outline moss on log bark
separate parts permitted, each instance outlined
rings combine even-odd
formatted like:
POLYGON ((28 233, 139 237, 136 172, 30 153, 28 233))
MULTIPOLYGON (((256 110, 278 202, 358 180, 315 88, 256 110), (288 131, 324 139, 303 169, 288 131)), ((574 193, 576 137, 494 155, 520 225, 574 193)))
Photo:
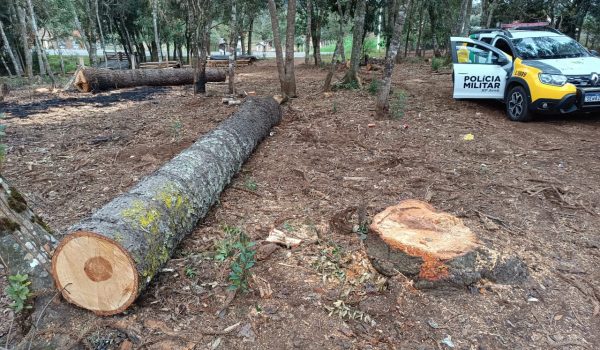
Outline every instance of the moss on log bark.
POLYGON ((262 139, 268 135, 271 128, 281 120, 281 110, 279 104, 272 98, 248 98, 238 111, 154 173, 141 181, 129 191, 119 196, 100 209, 88 219, 75 225, 57 248, 52 261, 53 276, 59 289, 67 286, 62 295, 69 301, 103 316, 121 312, 129 306, 168 260, 179 243, 207 213, 222 191, 262 139))
MULTIPOLYGON (((189 85, 194 83, 194 69, 190 68, 170 69, 117 70, 90 68, 79 69, 75 77, 74 85, 79 91, 86 92, 96 92, 117 89, 141 86, 166 86, 189 85)), ((226 79, 225 71, 216 69, 206 69, 206 76, 207 82, 224 82, 226 79)))
POLYGON ((50 256, 57 242, 52 233, 39 216, 35 215, 20 192, 8 183, 6 179, 0 175, 0 263, 5 264, 10 274, 28 274, 32 290, 39 290, 53 287, 53 283, 50 274, 50 256))

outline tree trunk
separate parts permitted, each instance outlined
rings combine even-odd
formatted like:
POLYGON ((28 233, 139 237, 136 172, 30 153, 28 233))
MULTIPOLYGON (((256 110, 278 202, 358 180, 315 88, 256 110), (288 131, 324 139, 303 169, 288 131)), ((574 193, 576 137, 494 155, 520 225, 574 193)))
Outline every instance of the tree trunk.
POLYGON ((352 52, 351 55, 350 67, 345 76, 343 80, 347 83, 359 82, 358 77, 358 73, 362 49, 362 41, 364 28, 364 24, 366 11, 366 0, 358 0, 357 4, 353 34, 352 52))
POLYGON ((167 261, 182 240, 208 212, 212 205, 258 144, 281 119, 280 105, 272 98, 248 98, 237 112, 153 174, 144 179, 132 189, 114 199, 85 220, 70 229, 71 234, 62 240, 53 257, 52 264, 53 276, 59 289, 66 287, 63 295, 68 301, 101 315, 110 315, 122 312, 135 300, 167 261))
MULTIPOLYGON (((78 90, 84 92, 94 92, 140 86, 172 86, 194 84, 194 68, 168 69, 154 69, 132 70, 113 70, 89 68, 79 70, 74 83, 78 90)), ((206 80, 209 82, 223 82, 227 79, 224 71, 215 69, 206 69, 206 80)))
POLYGON ((95 12, 97 21, 98 29, 100 34, 100 38, 101 48, 102 49, 105 62, 105 67, 108 67, 108 59, 106 51, 106 44, 102 27, 102 24, 100 18, 99 11, 98 0, 95 0, 94 3, 95 12))
POLYGON ((152 14, 153 20, 154 38, 155 44, 158 51, 157 52, 158 62, 162 64, 162 51, 160 45, 158 30, 158 0, 152 0, 152 14))
POLYGON ((235 93, 235 69, 236 67, 238 34, 237 27, 237 13, 236 2, 235 0, 231 2, 231 15, 230 22, 231 20, 230 29, 230 43, 233 47, 233 53, 229 57, 229 74, 228 89, 229 94, 234 95, 235 93))
POLYGON ((420 57, 422 56, 421 51, 421 40, 424 23, 423 13, 424 9, 424 5, 421 5, 420 8, 418 24, 418 30, 416 48, 416 56, 420 57))
POLYGON ((5 50, 8 54, 12 64, 13 64, 15 71, 16 75, 18 76, 22 76, 23 74, 23 70, 20 64, 17 60, 15 56, 11 46, 5 33, 3 25, 1 21, 0 22, 0 34, 2 38, 4 44, 5 50))
POLYGON ((379 92, 376 103, 376 111, 377 117, 382 118, 388 115, 389 111, 389 97, 391 86, 392 75, 400 44, 401 37, 405 22, 406 14, 410 12, 412 4, 412 1, 408 1, 408 4, 401 6, 395 20, 393 33, 389 49, 386 55, 384 70, 379 92))
POLYGON ((248 55, 252 55, 253 50, 252 49, 252 35, 253 31, 254 19, 252 16, 250 19, 248 34, 247 53, 248 55))
POLYGON ((433 49, 434 57, 441 57, 441 53, 439 47, 439 45, 436 32, 438 28, 437 27, 437 16, 435 4, 433 0, 428 0, 427 7, 428 5, 428 11, 430 19, 430 23, 432 38, 432 45, 433 49))
POLYGON ((50 230, 39 216, 35 215, 27 203, 24 197, 0 175, 0 263, 6 266, 9 274, 19 274, 28 275, 34 292, 43 289, 52 288, 53 284, 50 274, 50 258, 57 241, 50 230))
MULTIPOLYGON (((0 55, 0 60, 1 60, 4 67, 8 74, 8 76, 12 78, 13 76, 13 74, 5 59, 3 55, 0 55)), ((0 93, 0 103, 4 97, 1 92, 0 93)))
POLYGON ((472 11, 473 0, 466 0, 468 1, 466 13, 464 17, 464 23, 462 27, 462 31, 460 34, 461 37, 465 37, 469 34, 470 30, 471 17, 472 11))
POLYGON ((33 62, 31 50, 29 43, 28 36, 25 11, 23 9, 20 4, 17 4, 17 15, 19 19, 19 23, 21 42, 25 57, 25 67, 27 74, 28 78, 33 78, 33 62))
POLYGON ((330 69, 325 79, 323 90, 325 92, 330 91, 332 79, 337 68, 337 54, 343 54, 343 47, 344 33, 343 24, 345 20, 345 14, 342 9, 341 0, 336 0, 337 5, 338 13, 340 17, 336 47, 332 56, 332 59, 330 69))
POLYGON ((98 66, 97 47, 97 38, 96 25, 94 24, 96 20, 90 5, 89 0, 85 0, 85 11, 88 17, 87 22, 88 26, 87 27, 89 31, 87 37, 89 41, 89 52, 90 64, 95 67, 98 66))
POLYGON ((297 93, 294 68, 295 64, 294 56, 295 52, 295 28, 296 6, 296 0, 288 0, 287 18, 286 37, 285 73, 286 88, 285 95, 292 98, 297 97, 297 93))
POLYGON ((307 23, 305 37, 305 65, 308 65, 310 62, 310 56, 311 34, 311 18, 312 6, 312 2, 311 0, 307 0, 306 7, 307 5, 307 10, 306 8, 307 14, 307 23))
POLYGON ((286 85, 284 59, 282 49, 279 26, 277 14, 277 10, 276 5, 274 0, 268 0, 268 4, 271 22, 272 26, 273 38, 273 42, 276 53, 276 60, 281 91, 282 95, 285 96, 288 90, 286 85))

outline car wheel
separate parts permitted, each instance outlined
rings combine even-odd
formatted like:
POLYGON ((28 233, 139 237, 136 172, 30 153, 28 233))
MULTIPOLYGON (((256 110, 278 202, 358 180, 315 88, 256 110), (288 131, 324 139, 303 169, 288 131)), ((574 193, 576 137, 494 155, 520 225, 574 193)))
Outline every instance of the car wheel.
POLYGON ((510 120, 514 121, 523 122, 530 121, 532 118, 532 114, 529 108, 529 99, 525 90, 522 86, 514 86, 509 92, 505 101, 507 114, 510 120))

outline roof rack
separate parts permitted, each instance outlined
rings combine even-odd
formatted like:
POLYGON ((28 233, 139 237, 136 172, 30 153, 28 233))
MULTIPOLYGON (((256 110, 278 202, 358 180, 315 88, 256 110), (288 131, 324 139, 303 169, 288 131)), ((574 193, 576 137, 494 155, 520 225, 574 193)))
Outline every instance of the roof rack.
POLYGON ((557 34, 563 34, 563 33, 556 29, 551 27, 545 26, 530 26, 524 27, 518 26, 520 27, 515 27, 511 29, 516 30, 521 30, 540 31, 544 31, 551 32, 557 34))

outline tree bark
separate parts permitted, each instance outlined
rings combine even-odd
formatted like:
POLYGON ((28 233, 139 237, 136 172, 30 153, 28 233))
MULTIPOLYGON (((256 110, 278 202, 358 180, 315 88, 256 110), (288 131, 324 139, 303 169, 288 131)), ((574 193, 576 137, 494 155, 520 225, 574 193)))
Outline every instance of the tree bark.
POLYGON ((432 39, 432 44, 434 56, 438 58, 442 56, 439 48, 439 45, 436 32, 438 28, 437 27, 437 14, 435 5, 434 0, 428 0, 427 5, 430 19, 430 23, 432 39))
POLYGON ((12 63, 14 67, 16 75, 18 76, 22 76, 23 74, 23 70, 20 64, 16 58, 13 51, 8 39, 5 33, 3 25, 1 21, 0 22, 0 34, 2 37, 6 52, 7 52, 12 63))
POLYGON ((310 57, 311 35, 311 20, 312 4, 311 0, 307 0, 307 7, 306 11, 307 17, 307 23, 305 37, 305 65, 308 65, 310 62, 310 57))
POLYGON ((101 315, 112 315, 124 311, 144 289, 167 261, 182 240, 208 212, 212 205, 258 144, 281 119, 280 105, 272 98, 248 98, 237 112, 153 174, 147 177, 126 193, 119 196, 94 213, 91 217, 75 225, 57 248, 52 261, 53 276, 59 289, 66 287, 62 294, 68 301, 101 315))
POLYGON ((229 72, 228 91, 230 95, 235 95, 235 74, 237 54, 237 41, 238 36, 237 23, 237 13, 236 2, 235 0, 231 2, 230 35, 230 44, 233 48, 232 55, 229 56, 229 72))
POLYGON ((282 47, 281 42, 279 25, 278 21, 276 4, 274 0, 268 0, 268 4, 271 22, 272 27, 274 47, 276 52, 276 61, 280 86, 281 91, 282 95, 286 96, 287 89, 285 77, 285 72, 284 59, 282 51, 282 47))
MULTIPOLYGON (((5 60, 3 55, 0 55, 0 60, 1 60, 4 67, 8 74, 8 76, 12 78, 13 76, 13 74, 10 68, 5 60)), ((3 97, 0 92, 0 102, 2 101, 3 97)))
POLYGON ((407 4, 399 7, 399 11, 395 18, 394 29, 389 49, 386 55, 384 70, 379 92, 376 103, 376 113, 379 118, 382 118, 388 115, 389 111, 389 97, 391 86, 392 75, 398 52, 402 33, 404 26, 407 13, 411 11, 412 1, 409 0, 407 4))
POLYGON ((19 19, 19 27, 20 31, 21 43, 24 52, 25 58, 25 67, 27 74, 28 78, 33 78, 33 62, 31 50, 29 43, 28 36, 26 20, 26 16, 25 12, 20 4, 16 4, 17 10, 16 8, 17 15, 19 19))
POLYGON ((332 56, 331 66, 327 75, 325 79, 323 90, 325 92, 330 91, 331 87, 331 82, 334 74, 337 69, 337 54, 343 54, 343 46, 344 34, 343 25, 346 16, 342 8, 341 4, 341 0, 336 1, 338 13, 340 17, 338 32, 336 47, 332 56))
POLYGON ((248 55, 252 55, 253 50, 252 49, 252 38, 254 22, 254 18, 252 17, 251 16, 249 24, 247 49, 247 53, 248 55))
POLYGON ((158 30, 158 0, 152 0, 152 11, 153 23, 154 39, 157 50, 158 62, 162 64, 162 51, 160 45, 158 30))
POLYGON ((19 274, 28 275, 32 290, 36 291, 53 287, 53 283, 50 274, 50 257, 57 242, 52 232, 39 216, 35 215, 22 195, 5 178, 0 175, 0 263, 5 265, 10 275, 19 274))
POLYGON ((31 19, 31 23, 38 53, 38 59, 40 63, 40 75, 45 75, 47 71, 54 87, 56 85, 56 81, 47 57, 40 38, 37 25, 37 22, 33 5, 31 0, 27 0, 28 7, 30 12, 31 19), (41 69, 44 67, 45 65, 45 69, 41 69))
POLYGON ((295 28, 296 6, 296 0, 288 0, 287 18, 286 37, 285 73, 286 88, 285 95, 292 98, 297 97, 297 93, 295 77, 295 61, 294 57, 295 51, 295 28))
POLYGON ((351 55, 350 67, 345 76, 343 80, 347 83, 359 82, 358 77, 359 65, 361 56, 365 16, 366 12, 366 0, 358 0, 357 4, 353 34, 352 52, 351 55))
MULTIPOLYGON (((194 83, 194 68, 168 69, 154 69, 132 70, 112 70, 92 68, 86 68, 78 71, 74 84, 79 91, 86 92, 95 92, 139 86, 167 86, 186 85, 194 83)), ((206 80, 209 82, 223 82, 227 79, 224 71, 215 69, 206 69, 206 80)))
POLYGON ((106 51, 106 44, 102 27, 102 23, 101 23, 99 11, 98 0, 94 0, 94 6, 96 17, 99 32, 100 36, 101 49, 102 49, 105 62, 105 67, 108 67, 108 59, 106 51))

